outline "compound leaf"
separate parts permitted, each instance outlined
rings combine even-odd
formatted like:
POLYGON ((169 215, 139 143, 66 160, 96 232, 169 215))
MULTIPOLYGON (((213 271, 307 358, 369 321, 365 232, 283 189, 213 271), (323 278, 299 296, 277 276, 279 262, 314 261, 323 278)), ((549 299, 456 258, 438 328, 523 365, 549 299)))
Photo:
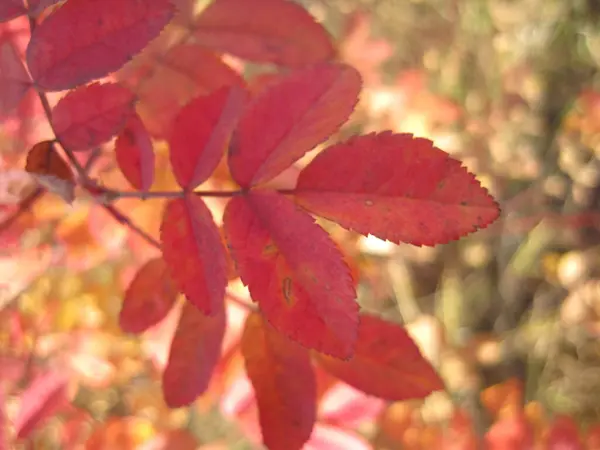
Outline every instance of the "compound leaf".
POLYGON ((273 178, 318 144, 324 141, 348 119, 357 101, 361 86, 360 74, 349 65, 324 63, 305 69, 296 71, 268 85, 246 109, 233 136, 229 153, 229 166, 234 179, 241 187, 249 187, 268 181, 273 178))
POLYGON ((246 96, 245 92, 240 86, 231 86, 222 88, 208 95, 197 97, 182 109, 176 118, 170 140, 170 157, 174 175, 180 186, 185 189, 193 189, 208 179, 219 163, 224 154, 226 145, 241 113, 246 96))
POLYGON ((224 215, 224 228, 233 259, 237 262, 238 272, 244 284, 248 286, 252 298, 259 303, 266 318, 277 330, 303 345, 340 358, 347 358, 351 356, 355 342, 358 317, 355 291, 351 275, 341 253, 325 231, 317 225, 312 217, 298 209, 289 199, 275 192, 252 192, 245 196, 232 199, 226 208, 224 215))
POLYGON ((133 112, 134 98, 132 93, 127 89, 115 83, 94 83, 71 91, 59 101, 52 111, 52 123, 57 136, 61 143, 73 151, 87 150, 109 140, 120 132, 133 112))
POLYGON ((143 191, 148 191, 152 185, 154 180, 155 158, 152 141, 144 125, 138 116, 134 114, 130 117, 128 122, 119 135, 115 143, 115 152, 116 160, 124 176, 134 188, 143 191))
POLYGON ((38 87, 47 91, 57 91, 69 89, 107 75, 118 69, 156 37, 174 15, 175 9, 170 0, 154 0, 150 2, 135 0, 78 0, 69 1, 52 12, 33 32, 27 50, 26 58, 29 69, 38 87))
POLYGON ((177 298, 178 292, 168 272, 166 264, 162 258, 154 258, 145 263, 137 272, 126 291, 119 317, 119 323, 122 330, 128 333, 141 333, 163 320, 172 308, 177 298))
POLYGON ((336 222, 344 227, 365 235, 369 234, 397 243, 403 242, 421 246, 445 243, 485 227, 499 216, 499 206, 472 174, 462 167, 460 162, 433 146, 432 141, 407 134, 396 134, 385 132, 354 137, 347 141, 327 148, 314 159, 299 175, 295 195, 297 203, 312 213, 336 222))
POLYGON ((399 401, 425 397, 434 391, 444 389, 443 382, 429 363, 421 354, 419 349, 403 327, 386 321, 373 315, 361 314, 354 356, 348 362, 317 353, 317 360, 321 366, 336 377, 348 384, 370 395, 393 401, 399 401))
POLYGON ((248 316, 242 337, 241 348, 247 374, 255 392, 263 441, 264 445, 271 450, 290 450, 301 449, 310 436, 316 420, 316 379, 307 350, 301 347, 278 332, 265 321, 259 313, 253 313, 248 316))
POLYGON ((226 326, 226 316, 223 303, 218 311, 208 317, 187 301, 182 308, 180 319, 171 344, 168 361, 163 374, 163 393, 165 401, 169 407, 173 408, 185 406, 191 403, 208 388, 212 374, 221 354, 221 348, 226 326))
POLYGON ((190 194, 184 198, 172 200, 167 204, 163 217, 160 234, 163 256, 173 280, 189 301, 204 313, 208 315, 212 315, 221 310, 224 299, 227 282, 227 263, 220 233, 207 206, 200 197, 190 194))
POLYGON ((331 59, 334 55, 334 48, 330 37, 326 31, 303 7, 289 0, 216 0, 199 15, 195 22, 195 36, 200 44, 221 52, 230 53, 242 58, 264 63, 272 63, 295 68, 331 59))

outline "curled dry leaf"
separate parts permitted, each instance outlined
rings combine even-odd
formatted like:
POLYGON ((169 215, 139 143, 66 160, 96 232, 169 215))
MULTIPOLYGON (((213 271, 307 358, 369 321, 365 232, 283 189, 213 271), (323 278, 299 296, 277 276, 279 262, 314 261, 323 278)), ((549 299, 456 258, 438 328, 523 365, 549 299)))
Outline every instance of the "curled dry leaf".
POLYGON ((57 152, 53 141, 44 141, 35 145, 28 154, 26 164, 26 171, 34 176, 39 183, 50 191, 58 195, 71 205, 75 197, 74 191, 75 187, 74 177, 71 169, 69 165, 57 152))

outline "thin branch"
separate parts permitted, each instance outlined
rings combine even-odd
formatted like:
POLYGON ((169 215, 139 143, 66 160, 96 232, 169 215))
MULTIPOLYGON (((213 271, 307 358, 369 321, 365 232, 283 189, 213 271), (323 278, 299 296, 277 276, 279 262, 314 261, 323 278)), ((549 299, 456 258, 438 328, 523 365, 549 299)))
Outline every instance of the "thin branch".
POLYGON ((0 233, 4 232, 12 226, 21 216, 23 214, 28 211, 39 198, 43 195, 45 191, 43 188, 39 187, 32 193, 20 202, 17 209, 6 218, 0 223, 0 233))

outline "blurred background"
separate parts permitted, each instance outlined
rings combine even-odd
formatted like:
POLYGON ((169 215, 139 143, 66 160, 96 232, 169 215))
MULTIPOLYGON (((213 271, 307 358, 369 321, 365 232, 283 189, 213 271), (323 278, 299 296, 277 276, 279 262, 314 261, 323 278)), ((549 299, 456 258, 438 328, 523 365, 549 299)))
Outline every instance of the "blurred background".
MULTIPOLYGON (((426 355, 443 376, 448 390, 417 402, 387 403, 366 397, 320 372, 319 426, 306 449, 434 449, 437 435, 450 432, 490 439, 493 434, 517 438, 495 449, 521 448, 518 439, 531 439, 543 449, 552 433, 592 445, 600 412, 600 77, 600 2, 593 0, 298 0, 337 38, 340 59, 355 66, 363 76, 365 90, 351 120, 332 141, 360 133, 389 129, 432 139, 438 147, 464 162, 500 203, 503 215, 494 225, 457 242, 430 248, 396 245, 352 234, 328 223, 322 223, 343 248, 358 278, 359 304, 407 327, 426 355)), ((25 402, 43 398, 43 407, 28 416, 16 448, 55 449, 259 449, 255 407, 236 346, 245 313, 231 302, 229 334, 224 356, 209 392, 190 408, 169 411, 161 397, 160 378, 176 316, 138 337, 122 334, 117 323, 124 290, 141 263, 155 253, 85 198, 68 207, 58 198, 37 198, 0 234, 0 385, 7 389, 5 418, 15 418, 25 402), (45 370, 60 367, 60 376, 45 370)), ((161 211, 157 205, 121 202, 143 228, 155 230, 161 211)), ((6 167, 18 159, 10 149, 14 139, 4 132, 2 158, 6 167)), ((259 69, 232 59, 231 64, 253 74, 259 69)), ((234 283, 229 295, 248 298, 244 289, 234 283)), ((27 189, 16 180, 5 191, 27 189)), ((158 181, 167 186, 168 172, 158 181)))

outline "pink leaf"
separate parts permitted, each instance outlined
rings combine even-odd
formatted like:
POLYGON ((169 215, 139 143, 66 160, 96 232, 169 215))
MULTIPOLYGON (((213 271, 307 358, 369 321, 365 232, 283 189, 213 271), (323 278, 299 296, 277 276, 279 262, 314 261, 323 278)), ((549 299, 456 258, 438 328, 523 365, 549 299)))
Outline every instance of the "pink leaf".
POLYGON ((2 0, 0 3, 0 22, 3 22, 11 20, 19 16, 27 13, 27 10, 24 5, 22 0, 2 0))
POLYGON ((115 151, 117 163, 126 178, 134 188, 143 191, 148 191, 153 184, 155 159, 152 141, 145 127, 137 115, 132 115, 127 124, 118 137, 115 144, 115 151))
POLYGON ((9 114, 17 107, 31 86, 32 83, 21 58, 15 48, 13 43, 10 39, 0 40, 0 115, 9 114))
POLYGON ((35 379, 31 384, 23 393, 20 398, 20 408, 14 421, 15 432, 18 439, 26 439, 36 427, 40 426, 43 422, 52 416, 59 410, 67 404, 67 379, 65 375, 57 372, 46 372, 35 379))
POLYGON ((94 83, 69 92, 54 108, 52 112, 52 122, 56 133, 62 144, 73 151, 86 150, 99 145, 109 140, 121 130, 133 112, 133 94, 128 90, 115 83, 108 83, 102 84, 94 83))
POLYGON ((171 200, 166 206, 160 231, 163 256, 168 267, 172 278, 188 300, 207 315, 211 315, 221 310, 223 304, 227 282, 227 264, 221 236, 210 211, 200 197, 191 194, 182 199, 171 200))
POLYGON ((348 119, 357 101, 361 86, 360 75, 353 67, 341 64, 321 64, 307 69, 296 71, 267 85, 245 111, 232 138, 229 154, 229 166, 234 179, 241 187, 248 187, 269 181, 300 158, 318 144, 324 141, 348 119))
POLYGON ((119 68, 157 36, 174 15, 174 7, 170 0, 154 0, 150 1, 130 0, 79 0, 69 1, 54 11, 34 30, 27 51, 27 64, 36 83, 42 90, 55 91, 68 89, 105 76, 119 68))
POLYGON ((208 179, 225 153, 225 148, 242 109, 246 97, 244 89, 235 86, 224 87, 208 95, 197 97, 181 110, 174 124, 173 132, 169 141, 171 163, 175 177, 182 188, 187 189, 193 189, 208 179))
POLYGON ((205 315, 190 303, 186 302, 182 310, 180 320, 171 345, 168 362, 163 375, 163 391, 165 400, 168 406, 172 408, 184 406, 191 403, 208 388, 212 374, 221 354, 221 346, 226 326, 226 317, 222 304, 220 310, 210 317, 205 315))
POLYGON ((323 27, 301 6, 291 1, 285 0, 217 0, 207 7, 198 17, 195 22, 196 29, 195 36, 201 44, 216 50, 259 62, 273 63, 295 68, 329 59, 334 56, 334 49, 330 37, 323 27))

